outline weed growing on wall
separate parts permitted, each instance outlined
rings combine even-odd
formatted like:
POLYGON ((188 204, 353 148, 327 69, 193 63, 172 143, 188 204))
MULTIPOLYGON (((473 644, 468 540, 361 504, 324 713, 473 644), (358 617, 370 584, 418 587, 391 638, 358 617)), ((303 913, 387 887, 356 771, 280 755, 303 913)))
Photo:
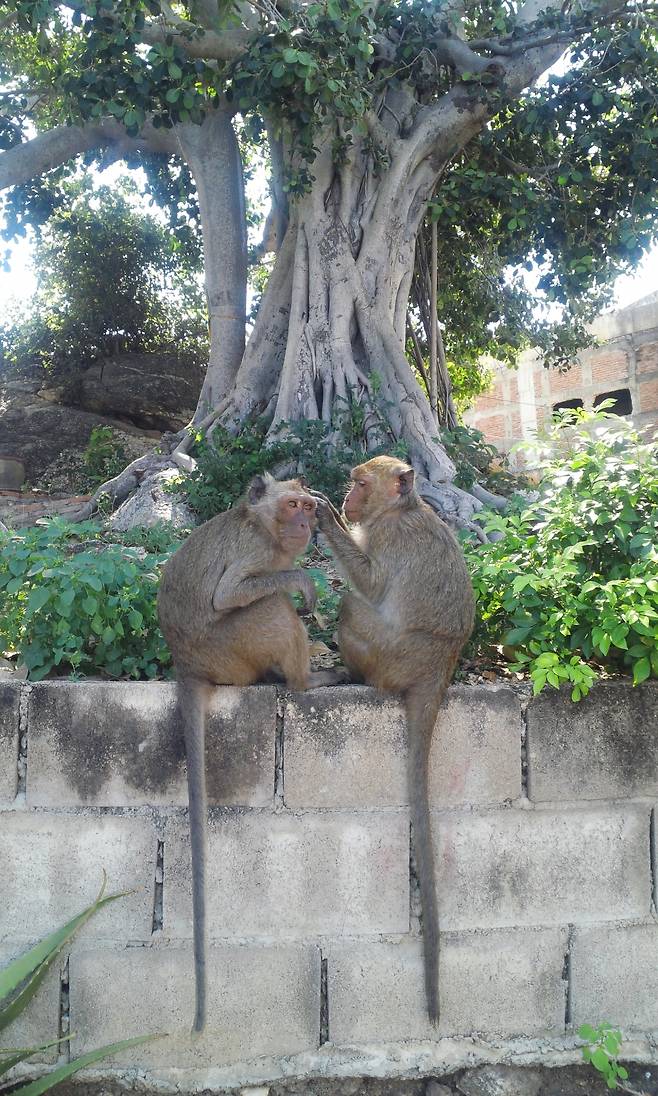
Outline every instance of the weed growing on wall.
POLYGON ((172 661, 157 622, 156 598, 161 568, 180 542, 180 535, 165 527, 120 534, 105 533, 95 522, 72 525, 58 519, 11 534, 0 534, 0 650, 16 654, 28 669, 31 680, 40 680, 50 673, 105 674, 112 677, 153 678, 163 673, 172 661))
POLYGON ((535 695, 547 685, 569 684, 575 702, 585 696, 598 675, 598 667, 631 675, 636 684, 658 674, 658 446, 643 441, 627 423, 604 413, 581 413, 575 422, 558 424, 549 439, 552 447, 542 482, 533 503, 517 506, 509 515, 489 514, 485 527, 501 536, 498 541, 486 545, 464 544, 479 605, 474 646, 484 653, 501 644, 514 669, 531 673, 535 695))
POLYGON ((622 1033, 607 1022, 602 1022, 595 1028, 588 1024, 582 1025, 578 1030, 578 1036, 588 1044, 582 1048, 583 1060, 593 1066, 605 1079, 607 1087, 612 1090, 619 1088, 636 1096, 643 1095, 625 1084, 629 1075, 627 1070, 618 1062, 622 1044, 622 1033))

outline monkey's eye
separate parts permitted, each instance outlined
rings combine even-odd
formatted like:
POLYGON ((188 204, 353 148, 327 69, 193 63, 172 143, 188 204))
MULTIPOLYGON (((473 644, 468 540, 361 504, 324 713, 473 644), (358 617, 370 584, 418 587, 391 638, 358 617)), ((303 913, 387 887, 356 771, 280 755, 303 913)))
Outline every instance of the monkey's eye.
POLYGON ((304 509, 308 511, 314 511, 315 509, 315 504, 313 503, 305 503, 304 505, 304 509))
POLYGON ((367 485, 366 481, 357 481, 357 486, 361 488, 365 488, 367 485))

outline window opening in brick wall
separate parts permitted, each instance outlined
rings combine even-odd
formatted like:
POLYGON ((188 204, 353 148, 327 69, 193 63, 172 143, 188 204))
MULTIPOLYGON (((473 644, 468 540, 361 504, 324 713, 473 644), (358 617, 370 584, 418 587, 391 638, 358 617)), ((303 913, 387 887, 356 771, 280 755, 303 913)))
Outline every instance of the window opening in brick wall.
POLYGON ((628 388, 598 394, 593 401, 594 408, 597 408, 603 401, 611 399, 615 401, 613 406, 607 409, 610 414, 621 416, 630 415, 633 409, 632 404, 631 394, 628 388))
MULTIPOLYGON (((583 408, 583 400, 576 398, 572 399, 561 401, 553 405, 553 412, 562 412, 571 411, 583 408)), ((576 416, 565 416, 568 422, 576 422, 576 416)))

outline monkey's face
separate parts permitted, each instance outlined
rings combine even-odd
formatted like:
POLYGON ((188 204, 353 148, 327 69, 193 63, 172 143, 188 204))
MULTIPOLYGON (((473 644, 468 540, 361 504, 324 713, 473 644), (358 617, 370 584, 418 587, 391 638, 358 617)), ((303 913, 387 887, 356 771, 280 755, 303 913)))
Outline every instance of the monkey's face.
POLYGON ((351 485, 343 504, 343 511, 347 520, 353 523, 361 523, 383 510, 399 505, 400 501, 412 491, 414 479, 413 469, 393 458, 383 456, 375 458, 354 469, 351 474, 351 485))
POLYGON ((351 485, 343 503, 343 512, 349 522, 357 524, 361 522, 367 511, 372 486, 370 477, 366 474, 361 474, 358 468, 352 472, 351 485))
POLYGON ((281 543, 287 548, 300 552, 306 548, 316 524, 316 502, 311 496, 303 492, 288 492, 279 498, 277 505, 277 524, 281 543))

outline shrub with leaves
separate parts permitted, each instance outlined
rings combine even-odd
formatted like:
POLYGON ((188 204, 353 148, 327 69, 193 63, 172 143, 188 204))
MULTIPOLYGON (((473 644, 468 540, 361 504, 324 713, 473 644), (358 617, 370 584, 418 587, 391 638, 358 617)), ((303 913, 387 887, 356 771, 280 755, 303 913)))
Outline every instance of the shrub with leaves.
POLYGON ((579 414, 575 424, 556 425, 550 437, 553 450, 534 502, 518 506, 508 515, 490 514, 484 526, 501 539, 483 546, 467 541, 466 550, 478 602, 478 620, 474 643, 483 654, 502 644, 513 670, 530 672, 536 694, 547 685, 570 684, 575 702, 588 693, 601 665, 611 672, 631 674, 635 685, 658 673, 658 446, 644 441, 624 421, 602 412, 579 414))
POLYGON ((91 431, 89 440, 83 455, 83 460, 88 479, 88 484, 92 489, 119 474, 124 468, 126 464, 126 450, 117 438, 114 430, 107 426, 96 426, 91 431))
POLYGON ((365 453, 355 440, 360 430, 359 415, 363 413, 355 402, 345 408, 338 428, 317 420, 281 424, 278 439, 266 441, 268 425, 262 418, 247 422, 235 435, 220 425, 207 441, 199 441, 195 454, 197 466, 193 473, 172 485, 172 490, 184 492, 192 508, 204 521, 230 508, 244 493, 253 476, 267 472, 277 474, 283 469, 285 475, 303 475, 315 489, 325 494, 337 505, 341 505, 351 467, 381 452, 405 457, 405 448, 395 444, 365 453))
POLYGON ((170 655, 159 628, 156 610, 156 597, 161 567, 179 544, 181 536, 166 528, 123 534, 106 533, 94 522, 72 525, 58 519, 11 534, 0 534, 0 650, 16 653, 27 668, 31 680, 40 680, 50 673, 106 674, 111 677, 154 678, 170 665, 170 655))

